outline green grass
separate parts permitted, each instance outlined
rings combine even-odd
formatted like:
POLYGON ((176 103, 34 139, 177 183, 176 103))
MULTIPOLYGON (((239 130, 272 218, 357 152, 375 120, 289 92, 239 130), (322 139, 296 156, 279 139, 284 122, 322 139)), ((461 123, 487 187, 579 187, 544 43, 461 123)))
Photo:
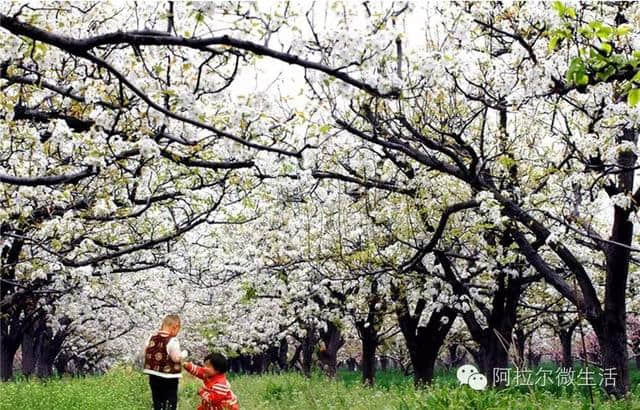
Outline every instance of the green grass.
MULTIPOLYGON (((439 372, 434 386, 417 390, 413 387, 411 378, 394 371, 378 372, 376 388, 365 388, 360 383, 360 374, 351 372, 340 372, 338 379, 331 382, 318 373, 309 379, 294 373, 254 376, 232 376, 231 381, 233 389, 239 398, 242 409, 407 409, 558 409, 575 410, 591 408, 587 393, 579 389, 541 388, 534 389, 511 388, 478 392, 472 390, 467 386, 458 386, 453 374, 439 372)), ((151 403, 147 378, 136 370, 120 368, 100 376, 54 378, 46 381, 22 380, 0 384, 0 409, 13 410, 23 409, 34 410, 77 410, 151 409, 151 403)), ((605 401, 599 390, 595 389, 595 409, 640 409, 640 372, 632 372, 633 389, 629 399, 620 401, 605 401)), ((180 384, 179 409, 196 409, 199 400, 196 394, 201 382, 190 377, 184 377, 180 384)))

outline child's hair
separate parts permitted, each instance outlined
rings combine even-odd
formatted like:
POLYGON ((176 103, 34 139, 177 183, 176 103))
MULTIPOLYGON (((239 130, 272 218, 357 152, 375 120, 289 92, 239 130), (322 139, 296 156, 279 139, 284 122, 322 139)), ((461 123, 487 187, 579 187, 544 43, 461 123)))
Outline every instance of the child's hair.
POLYGON ((227 359, 224 355, 217 353, 211 353, 205 357, 204 362, 209 362, 217 372, 226 373, 229 369, 229 363, 227 359))
POLYGON ((176 314, 170 314, 164 317, 162 324, 162 328, 168 328, 175 325, 180 325, 181 321, 180 322, 180 317, 176 314))

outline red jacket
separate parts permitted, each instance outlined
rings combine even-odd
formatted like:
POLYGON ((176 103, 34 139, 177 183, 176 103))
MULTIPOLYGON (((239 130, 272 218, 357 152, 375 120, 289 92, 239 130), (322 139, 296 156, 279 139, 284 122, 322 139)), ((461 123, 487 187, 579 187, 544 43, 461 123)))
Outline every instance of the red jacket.
POLYGON ((233 393, 224 373, 219 373, 210 376, 209 369, 195 365, 191 363, 187 363, 184 369, 196 377, 203 380, 204 386, 199 391, 199 396, 203 399, 197 410, 239 410, 237 398, 233 393))

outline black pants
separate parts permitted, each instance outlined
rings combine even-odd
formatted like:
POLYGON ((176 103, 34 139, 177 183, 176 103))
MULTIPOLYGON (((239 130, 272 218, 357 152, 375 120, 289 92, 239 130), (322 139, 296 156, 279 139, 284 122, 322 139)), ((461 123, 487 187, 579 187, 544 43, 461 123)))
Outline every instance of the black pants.
POLYGON ((177 398, 179 378, 165 378, 153 375, 149 375, 149 381, 153 403, 153 410, 176 410, 178 397, 177 398))

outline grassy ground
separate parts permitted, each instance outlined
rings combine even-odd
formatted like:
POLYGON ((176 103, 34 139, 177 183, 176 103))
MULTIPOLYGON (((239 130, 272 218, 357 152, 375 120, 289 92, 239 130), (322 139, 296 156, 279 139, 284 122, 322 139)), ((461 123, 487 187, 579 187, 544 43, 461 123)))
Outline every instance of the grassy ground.
MULTIPOLYGON (((433 386, 418 390, 413 388, 411 379, 392 371, 378 373, 376 388, 366 388, 360 385, 358 373, 341 372, 337 381, 330 381, 319 374, 307 379, 295 373, 255 376, 237 376, 231 378, 232 387, 239 398, 242 409, 423 409, 561 409, 574 410, 591 408, 587 392, 580 389, 565 389, 554 386, 545 389, 511 388, 479 392, 471 390, 468 386, 458 386, 454 375, 450 373, 440 373, 433 386)), ((43 382, 32 380, 21 380, 0 384, 0 409, 13 410, 77 410, 151 409, 151 401, 146 377, 137 371, 129 369, 117 369, 105 375, 80 378, 53 379, 43 382)), ((595 409, 640 409, 640 372, 632 372, 633 389, 629 399, 621 401, 606 401, 596 388, 594 395, 595 409)), ((180 383, 179 409, 195 409, 199 401, 196 394, 201 382, 186 376, 180 383)))

